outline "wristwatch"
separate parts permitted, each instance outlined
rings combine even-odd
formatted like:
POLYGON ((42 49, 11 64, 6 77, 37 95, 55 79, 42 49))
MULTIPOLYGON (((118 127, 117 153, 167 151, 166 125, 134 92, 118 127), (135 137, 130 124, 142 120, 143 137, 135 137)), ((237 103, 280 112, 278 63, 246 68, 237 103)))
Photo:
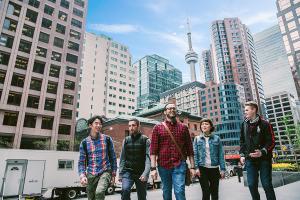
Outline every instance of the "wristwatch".
POLYGON ((152 171, 156 170, 156 167, 150 167, 150 171, 152 171))

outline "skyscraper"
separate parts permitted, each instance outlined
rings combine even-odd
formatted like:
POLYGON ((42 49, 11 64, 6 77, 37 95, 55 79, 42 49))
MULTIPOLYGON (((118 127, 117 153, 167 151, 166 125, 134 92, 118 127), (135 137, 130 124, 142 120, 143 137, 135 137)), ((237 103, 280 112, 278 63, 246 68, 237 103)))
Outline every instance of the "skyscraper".
POLYGON ((202 53, 202 68, 204 68, 203 72, 204 72, 205 77, 205 81, 206 83, 211 82, 216 82, 215 74, 213 64, 211 53, 211 51, 209 50, 204 50, 202 53))
POLYGON ((68 150, 73 146, 75 124, 77 95, 79 76, 79 70, 85 24, 87 5, 87 1, 79 0, 70 1, 66 0, 56 1, 37 0, 19 1, 2 0, 0 3, 0 78, 0 140, 3 146, 10 146, 14 148, 34 148, 68 150))
POLYGON ((298 19, 300 15, 300 0, 277 0, 276 3, 278 12, 277 14, 279 25, 281 32, 288 59, 291 69, 297 92, 298 100, 300 96, 300 59, 300 39, 299 34, 300 28, 300 24, 298 19))
POLYGON ((136 79, 137 69, 131 65, 131 55, 128 47, 115 41, 108 37, 103 35, 97 35, 90 33, 86 33, 85 38, 81 73, 80 80, 80 84, 78 104, 79 104, 78 113, 78 118, 89 118, 94 115, 103 115, 109 118, 124 114, 129 115, 134 112, 136 105, 136 79))
POLYGON ((191 33, 189 21, 187 23, 188 30, 187 34, 188 38, 188 43, 189 49, 185 57, 186 62, 190 65, 191 82, 193 82, 197 80, 196 77, 195 64, 196 64, 198 60, 198 56, 196 52, 195 53, 192 47, 192 44, 191 33))
POLYGON ((258 33, 254 35, 255 47, 257 53, 258 61, 260 66, 265 94, 267 98, 271 96, 275 93, 281 92, 285 91, 291 94, 295 97, 297 97, 297 92, 291 69, 289 64, 288 59, 282 38, 280 30, 278 25, 275 25, 258 33), (272 75, 269 74, 272 73, 272 75))
POLYGON ((260 76, 259 67, 257 64, 253 39, 248 28, 237 18, 226 18, 223 20, 217 20, 212 23, 212 54, 218 82, 223 83, 232 83, 244 86, 246 101, 253 100, 259 103, 261 113, 265 115, 265 103, 261 80, 260 76))
POLYGON ((134 63, 133 65, 138 71, 138 82, 137 95, 138 93, 137 102, 137 108, 146 108, 160 101, 159 95, 164 92, 177 87, 182 84, 182 72, 170 64, 168 60, 160 56, 156 55, 150 55, 152 56, 147 55, 134 63))

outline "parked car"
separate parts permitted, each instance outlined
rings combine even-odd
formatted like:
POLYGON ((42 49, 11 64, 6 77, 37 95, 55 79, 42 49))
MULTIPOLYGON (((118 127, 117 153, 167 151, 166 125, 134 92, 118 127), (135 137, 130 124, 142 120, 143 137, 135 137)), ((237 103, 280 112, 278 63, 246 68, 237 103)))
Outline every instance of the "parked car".
POLYGON ((231 177, 236 175, 236 171, 234 170, 234 166, 227 162, 226 163, 226 173, 231 177))

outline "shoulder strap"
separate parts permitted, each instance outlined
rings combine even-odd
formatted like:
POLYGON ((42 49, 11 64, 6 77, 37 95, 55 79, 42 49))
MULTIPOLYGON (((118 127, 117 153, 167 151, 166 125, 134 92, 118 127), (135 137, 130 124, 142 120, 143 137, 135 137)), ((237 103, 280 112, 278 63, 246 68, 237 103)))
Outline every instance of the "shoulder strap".
POLYGON ((109 160, 111 167, 112 167, 113 160, 110 150, 111 144, 110 137, 106 135, 103 135, 106 137, 106 141, 107 149, 106 149, 109 160))
POLYGON ((163 125, 171 138, 177 149, 180 153, 183 161, 184 159, 185 161, 185 158, 180 148, 173 135, 168 127, 165 122, 162 122, 163 125))

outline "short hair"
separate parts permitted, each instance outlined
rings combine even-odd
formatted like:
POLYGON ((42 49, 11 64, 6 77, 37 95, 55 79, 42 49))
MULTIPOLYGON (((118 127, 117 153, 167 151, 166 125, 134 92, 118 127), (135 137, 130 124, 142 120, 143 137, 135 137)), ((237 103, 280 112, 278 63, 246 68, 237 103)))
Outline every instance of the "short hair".
POLYGON ((138 127, 140 125, 140 121, 139 120, 135 118, 132 118, 128 120, 128 122, 133 121, 137 124, 138 127))
POLYGON ((256 112, 258 112, 258 106, 257 102, 253 101, 249 101, 245 103, 245 106, 249 106, 256 109, 256 112))
POLYGON ((173 103, 167 103, 166 105, 165 103, 164 110, 164 111, 167 110, 167 106, 171 104, 172 104, 176 105, 173 103))
POLYGON ((101 116, 97 115, 96 115, 92 117, 88 120, 88 125, 92 125, 95 120, 98 119, 100 120, 101 124, 103 124, 103 120, 101 116))
POLYGON ((203 132, 201 128, 202 123, 204 122, 208 122, 209 123, 211 127, 210 132, 212 132, 216 129, 215 128, 211 119, 205 118, 204 118, 200 120, 200 128, 201 132, 203 132))

